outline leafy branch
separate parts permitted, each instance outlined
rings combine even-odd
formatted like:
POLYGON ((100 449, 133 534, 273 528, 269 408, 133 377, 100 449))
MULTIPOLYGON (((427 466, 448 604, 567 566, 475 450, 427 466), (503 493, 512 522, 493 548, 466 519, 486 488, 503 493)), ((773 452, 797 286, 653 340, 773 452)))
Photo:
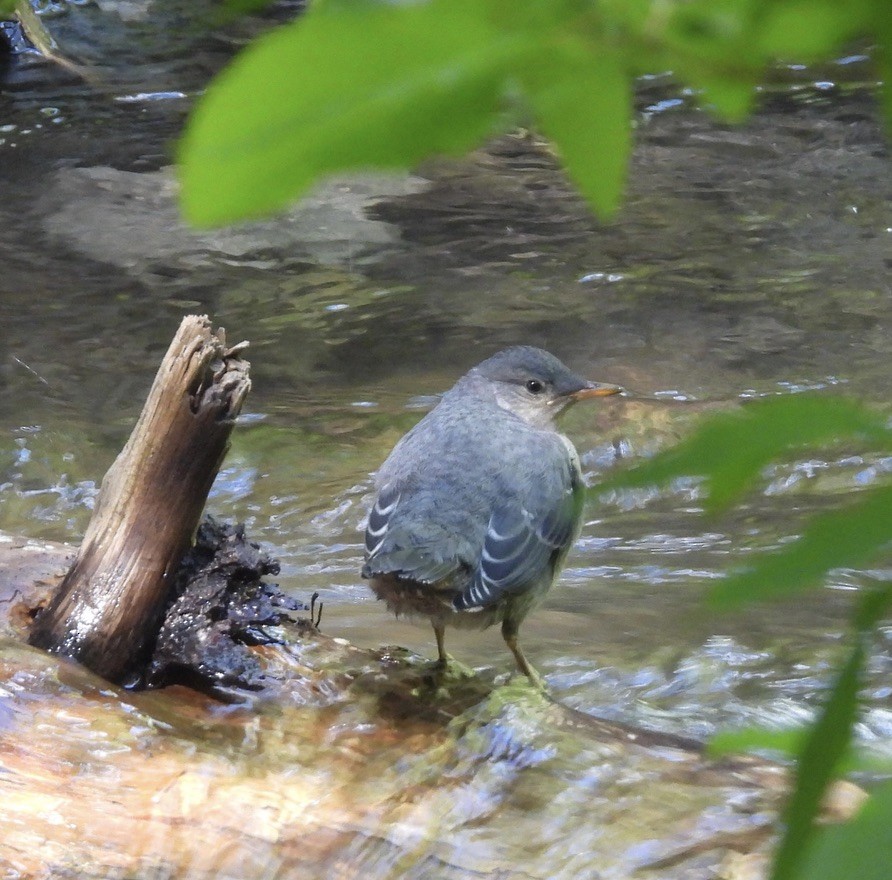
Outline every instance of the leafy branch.
MULTIPOLYGON (((410 169, 427 155, 465 153, 491 135, 529 121, 552 140, 571 179, 598 213, 608 217, 620 203, 631 146, 633 83, 638 74, 671 70, 724 119, 739 120, 751 110, 765 67, 777 58, 822 61, 859 35, 876 41, 881 74, 892 71, 892 28, 886 0, 854 0, 844 6, 830 0, 443 0, 399 4, 377 0, 316 0, 302 17, 255 40, 211 85, 191 117, 178 150, 183 212, 195 224, 220 224, 280 210, 328 173, 358 168, 410 169)), ((892 102, 886 89, 886 116, 892 121, 892 102)))

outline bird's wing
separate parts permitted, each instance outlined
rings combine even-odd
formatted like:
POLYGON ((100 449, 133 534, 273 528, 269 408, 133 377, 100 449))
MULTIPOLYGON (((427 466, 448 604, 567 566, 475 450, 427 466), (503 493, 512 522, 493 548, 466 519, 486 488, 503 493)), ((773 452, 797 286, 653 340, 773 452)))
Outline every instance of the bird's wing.
POLYGON ((369 516, 365 536, 365 549, 367 558, 372 558, 378 553, 384 544, 391 517, 400 500, 400 492, 393 486, 384 486, 379 493, 369 516))
POLYGON ((463 568, 461 561, 454 556, 447 558, 434 552, 437 543, 433 524, 428 524, 428 529, 431 533, 423 546, 419 540, 418 536, 398 524, 394 527, 395 515, 402 497, 398 487, 385 485, 380 492, 369 515, 365 536, 366 562, 362 571, 363 577, 368 578, 383 574, 393 574, 401 578, 432 585, 463 568))
POLYGON ((518 592, 540 580, 543 576, 551 577, 556 558, 564 553, 573 539, 581 511, 581 491, 571 480, 551 503, 542 505, 538 511, 533 511, 519 503, 498 507, 491 516, 485 536, 480 560, 469 585, 454 599, 453 604, 457 610, 471 609, 492 604, 512 592, 518 592))

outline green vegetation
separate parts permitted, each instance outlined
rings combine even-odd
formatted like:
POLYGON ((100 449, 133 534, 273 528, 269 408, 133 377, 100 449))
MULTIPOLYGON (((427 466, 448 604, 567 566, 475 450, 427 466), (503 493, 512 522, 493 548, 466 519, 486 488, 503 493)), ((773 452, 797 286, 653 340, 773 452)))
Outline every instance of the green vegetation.
MULTIPOLYGON (((582 0, 436 0, 400 4, 374 0, 317 0, 302 18, 257 40, 213 83, 188 124, 179 155, 183 212, 196 224, 225 223, 280 210, 325 174, 360 167, 407 169, 431 153, 458 154, 476 146, 490 134, 528 123, 551 139, 570 177, 600 216, 609 216, 620 202, 631 143, 633 78, 669 69, 723 120, 741 120, 751 109, 767 65, 776 60, 816 62, 832 59, 854 37, 873 41, 881 80, 892 81, 892 19, 888 0, 582 0)), ((849 650, 817 721, 809 731, 780 739, 776 732, 749 731, 722 739, 724 748, 788 746, 797 757, 797 787, 788 808, 773 871, 774 880, 886 877, 891 862, 892 786, 878 787, 854 822, 818 832, 813 819, 828 782, 847 764, 858 707, 858 686, 872 632, 892 604, 892 583, 865 588, 853 621, 849 650)), ((599 486, 597 490, 666 482, 685 473, 705 476, 708 513, 718 514, 757 486, 764 466, 815 444, 843 444, 886 454, 892 453, 892 431, 877 414, 838 398, 795 395, 755 403, 707 422, 685 444, 599 486)), ((773 598, 821 584, 833 568, 864 565, 887 554, 892 540, 892 486, 865 489, 854 506, 816 518, 801 537, 717 586, 712 601, 726 609, 757 598, 773 598)), ((892 130, 892 87, 881 100, 888 127, 892 130)))
MULTIPOLYGON (((772 730, 749 730, 721 735, 713 745, 716 753, 762 748, 786 751, 797 758, 796 787, 784 817, 786 830, 776 855, 773 880, 886 876, 891 856, 886 842, 892 822, 892 791, 888 785, 874 793, 856 820, 845 826, 817 832, 813 822, 828 784, 841 770, 853 763, 850 753, 852 732, 858 716, 858 690, 872 632, 892 607, 892 581, 866 588, 856 608, 848 651, 814 726, 806 732, 782 733, 772 730), (871 830, 882 829, 873 846, 864 847, 871 830)), ((768 398, 706 420, 688 440, 646 462, 597 485, 596 492, 666 483, 682 475, 703 475, 707 515, 718 515, 739 501, 757 485, 767 464, 799 454, 816 445, 834 445, 886 454, 892 453, 892 431, 883 417, 853 402, 834 397, 805 394, 768 398)), ((709 597, 714 607, 729 610, 756 599, 780 599, 807 588, 820 586, 831 570, 866 565, 888 554, 892 540, 892 485, 863 489, 857 503, 813 518, 800 537, 777 550, 760 554, 753 565, 716 584, 709 597)))
MULTIPOLYGON (((879 63, 888 75, 892 54, 892 21, 887 0, 855 0, 842 6, 833 0, 494 0, 433 0, 401 4, 375 0, 317 0, 301 18, 253 42, 214 82, 194 112, 182 142, 179 159, 184 213, 195 224, 221 224, 280 210, 325 174, 358 167, 406 169, 432 153, 459 154, 479 145, 488 135, 528 122, 552 140, 570 176, 598 213, 607 217, 619 204, 631 145, 631 90, 636 75, 671 70, 725 120, 740 120, 752 107, 765 66, 778 57, 814 62, 830 57, 859 35, 880 43, 879 63)), ((886 114, 892 118, 887 89, 886 114)))

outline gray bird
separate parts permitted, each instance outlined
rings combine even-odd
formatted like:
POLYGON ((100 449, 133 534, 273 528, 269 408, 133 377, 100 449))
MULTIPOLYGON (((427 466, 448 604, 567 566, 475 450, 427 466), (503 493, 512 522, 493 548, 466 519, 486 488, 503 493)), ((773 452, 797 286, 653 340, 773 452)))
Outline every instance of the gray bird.
POLYGON ((436 407, 399 441, 377 474, 377 493, 365 534, 365 563, 361 574, 395 614, 427 617, 434 627, 440 666, 448 664, 443 638, 446 625, 482 629, 500 621, 502 634, 520 670, 536 683, 542 683, 518 645, 519 624, 552 585, 580 528, 584 493, 578 456, 571 442, 556 429, 555 418, 576 400, 618 394, 620 387, 589 382, 572 373, 559 359, 539 348, 519 346, 503 350, 469 371, 442 398, 436 407))

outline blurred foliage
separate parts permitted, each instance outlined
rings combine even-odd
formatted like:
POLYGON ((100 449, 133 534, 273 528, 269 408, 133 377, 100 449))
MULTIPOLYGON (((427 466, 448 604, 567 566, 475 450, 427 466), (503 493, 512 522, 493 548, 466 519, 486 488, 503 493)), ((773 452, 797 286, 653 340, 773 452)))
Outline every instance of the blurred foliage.
POLYGON ((247 14, 261 10, 270 4, 271 0, 225 0, 224 6, 225 14, 233 16, 247 14))
MULTIPOLYGON (((855 444, 863 450, 892 451, 892 434, 884 418, 854 401, 809 393, 756 400, 736 411, 723 413, 704 421, 691 437, 663 454, 599 484, 597 491, 664 484, 683 475, 697 474, 704 477, 705 511, 714 516, 742 498, 757 485, 767 465, 816 445, 855 444)), ((754 564, 717 583, 709 595, 713 605, 724 610, 758 599, 782 598, 821 583, 829 570, 862 566, 871 562, 892 544, 892 486, 880 486, 862 491, 857 501, 847 507, 815 517, 799 538, 772 552, 762 553, 754 564)))
POLYGON ((714 587, 710 596, 715 606, 726 608, 735 607, 754 600, 778 598, 794 594, 822 582, 828 572, 835 569, 857 568, 867 565, 888 552, 892 536, 892 485, 863 490, 858 501, 839 510, 814 517, 798 539, 773 552, 761 554, 761 558, 751 567, 743 569, 714 587))
MULTIPOLYGON (((838 774, 854 765, 849 748, 858 714, 858 692, 871 634, 892 608, 892 581, 881 581, 864 589, 854 617, 850 648, 814 724, 806 731, 749 730, 721 735, 712 750, 716 753, 748 749, 776 749, 796 757, 796 785, 783 818, 785 830, 774 860, 772 880, 839 880, 853 876, 886 877, 890 860, 888 822, 892 820, 892 798, 885 788, 873 794, 855 820, 840 828, 817 831, 815 820, 829 782, 838 774), (881 829, 883 839, 868 847, 864 842, 881 829)), ((702 475, 706 513, 715 516, 739 501, 760 482, 769 463, 798 456, 811 446, 836 446, 892 454, 892 432, 885 417, 855 402, 831 396, 800 394, 763 399, 705 420, 693 435, 679 445, 631 469, 603 480, 592 490, 598 494, 651 485, 665 485, 682 476, 702 475)), ((831 570, 859 566, 888 557, 892 546, 892 485, 879 485, 861 490, 855 503, 811 519, 799 537, 775 550, 759 553, 753 563, 717 584, 710 595, 715 606, 730 609, 755 599, 780 599, 805 588, 822 586, 831 570)))
MULTIPOLYGON (((671 70, 725 120, 741 120, 752 107, 765 66, 780 58, 812 63, 830 58, 856 36, 878 42, 878 60, 887 80, 892 52, 892 24, 887 0, 701 0, 436 0, 397 3, 385 0, 316 0, 299 19, 256 40, 215 80, 194 111, 179 148, 183 213, 195 224, 217 224, 279 211, 324 175, 351 168, 409 169, 428 154, 462 154, 498 131, 529 121, 552 140, 570 177, 598 213, 607 217, 619 205, 631 146, 631 92, 635 76, 671 70)), ((886 115, 892 120, 887 88, 886 115)))
POLYGON ((813 880, 837 880, 841 878, 857 878, 861 880, 888 880, 892 860, 892 782, 886 782, 874 791, 855 819, 843 826, 824 829, 806 857, 804 866, 799 876, 813 880))
POLYGON ((864 447, 876 449, 888 448, 892 441, 892 436, 883 417, 854 401, 810 393, 763 398, 747 403, 738 410, 721 413, 701 422, 695 434, 663 454, 600 483, 597 491, 664 484, 680 475, 698 474, 704 477, 707 496, 704 500, 706 512, 714 514, 725 510, 758 484, 764 467, 771 462, 819 444, 850 442, 854 438, 864 447))
POLYGON ((858 713, 858 691, 867 650, 866 645, 869 631, 888 607, 889 590, 869 594, 863 601, 853 647, 838 674, 835 683, 816 720, 807 734, 797 756, 795 787, 782 817, 786 829, 775 854, 772 876, 775 880, 803 877, 803 866, 816 832, 815 821, 829 784, 848 750, 858 713))

